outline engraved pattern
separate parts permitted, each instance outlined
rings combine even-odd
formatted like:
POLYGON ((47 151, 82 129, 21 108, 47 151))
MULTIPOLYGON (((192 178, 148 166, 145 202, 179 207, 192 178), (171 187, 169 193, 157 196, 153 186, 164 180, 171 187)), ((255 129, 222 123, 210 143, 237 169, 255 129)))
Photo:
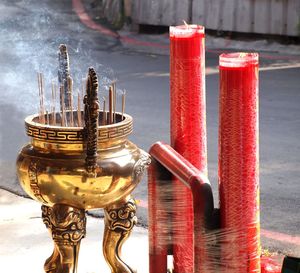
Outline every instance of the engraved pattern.
POLYGON ((98 141, 102 142, 115 138, 123 137, 128 135, 132 133, 133 129, 133 125, 131 121, 130 123, 120 126, 112 128, 99 130, 98 133, 98 141))
MULTIPOLYGON (((27 123, 25 123, 26 134, 31 137, 42 140, 49 141, 57 142, 72 143, 83 143, 83 130, 78 129, 78 131, 65 131, 59 130, 52 128, 44 128, 36 127, 27 123)), ((106 142, 112 139, 125 137, 133 132, 133 126, 132 122, 128 122, 128 123, 121 126, 110 128, 98 128, 98 142, 106 142)))
POLYGON ((50 141, 67 141, 72 142, 77 141, 82 142, 83 138, 82 130, 78 131, 62 131, 54 130, 50 128, 45 129, 45 128, 34 127, 29 125, 30 124, 25 124, 25 128, 27 135, 38 139, 50 141))
POLYGON ((34 195, 39 201, 43 203, 47 203, 47 202, 43 197, 40 190, 38 183, 37 170, 37 162, 31 161, 29 166, 28 169, 28 174, 30 183, 30 187, 34 195))
POLYGON ((51 230, 53 240, 56 244, 61 245, 77 245, 86 234, 86 218, 84 210, 71 207, 67 205, 57 204, 52 207, 50 207, 43 205, 42 208, 42 214, 43 222, 47 228, 51 230))
POLYGON ((109 229, 114 231, 115 230, 120 229, 124 231, 130 231, 134 226, 137 222, 135 201, 131 198, 128 202, 121 207, 116 209, 110 209, 112 210, 106 209, 105 212, 105 223, 108 228, 109 229))

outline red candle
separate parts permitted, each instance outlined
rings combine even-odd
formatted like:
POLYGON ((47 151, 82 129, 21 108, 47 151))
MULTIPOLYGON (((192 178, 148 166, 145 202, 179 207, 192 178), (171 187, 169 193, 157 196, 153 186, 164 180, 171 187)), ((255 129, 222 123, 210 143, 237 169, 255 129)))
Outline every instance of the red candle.
POLYGON ((258 141, 258 54, 252 53, 230 53, 221 55, 219 61, 220 68, 219 135, 219 181, 220 201, 221 227, 223 232, 222 241, 221 261, 224 267, 222 272, 238 273, 242 272, 249 273, 256 273, 260 272, 260 234, 259 211, 259 177, 258 168, 259 164, 258 141))
MULTIPOLYGON (((204 27, 195 25, 182 25, 184 26, 170 27, 170 70, 171 132, 171 146, 203 173, 207 173, 206 125, 205 104, 205 66, 204 27)), ((193 204, 191 191, 185 188, 182 184, 175 180, 173 184, 174 193, 173 218, 173 242, 174 272, 189 273, 193 272, 193 204)))

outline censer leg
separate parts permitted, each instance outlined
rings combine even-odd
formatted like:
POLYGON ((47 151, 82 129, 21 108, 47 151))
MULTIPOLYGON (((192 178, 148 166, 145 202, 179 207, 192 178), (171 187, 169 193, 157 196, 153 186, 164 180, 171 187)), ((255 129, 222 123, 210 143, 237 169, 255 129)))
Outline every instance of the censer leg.
POLYGON ((133 227, 137 222, 135 201, 129 197, 125 200, 124 200, 105 209, 105 227, 103 243, 103 250, 104 256, 107 262, 111 269, 111 273, 134 273, 134 271, 120 258, 122 245, 130 235, 131 231, 133 227))
POLYGON ((42 217, 44 223, 49 230, 54 242, 54 249, 52 254, 46 261, 44 267, 46 273, 77 273, 77 265, 79 250, 81 239, 85 237, 86 229, 86 219, 84 210, 61 204, 56 204, 52 207, 42 205, 42 217))

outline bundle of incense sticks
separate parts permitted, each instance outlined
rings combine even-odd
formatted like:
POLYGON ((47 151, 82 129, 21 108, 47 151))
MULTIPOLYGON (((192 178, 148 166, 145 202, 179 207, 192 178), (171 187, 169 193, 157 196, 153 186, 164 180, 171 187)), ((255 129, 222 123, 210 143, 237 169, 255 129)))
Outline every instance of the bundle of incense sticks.
MULTIPOLYGON (((81 90, 77 89, 77 99, 74 100, 73 89, 73 80, 70 74, 70 69, 69 56, 66 44, 62 44, 59 46, 58 59, 59 64, 58 69, 58 81, 52 80, 51 85, 51 94, 50 107, 49 112, 45 106, 45 82, 43 74, 39 72, 37 75, 38 80, 39 102, 39 123, 56 126, 69 127, 83 127, 84 122, 83 104, 83 100, 86 95, 87 83, 87 78, 83 78, 81 90), (57 112, 57 98, 59 98, 59 109, 57 112), (77 105, 74 105, 74 101, 77 101, 77 105)), ((122 91, 121 112, 121 119, 117 117, 117 94, 116 81, 114 80, 109 87, 108 96, 108 103, 105 95, 102 99, 103 103, 100 111, 98 120, 99 126, 107 125, 122 121, 124 119, 125 107, 125 102, 126 92, 122 91)))

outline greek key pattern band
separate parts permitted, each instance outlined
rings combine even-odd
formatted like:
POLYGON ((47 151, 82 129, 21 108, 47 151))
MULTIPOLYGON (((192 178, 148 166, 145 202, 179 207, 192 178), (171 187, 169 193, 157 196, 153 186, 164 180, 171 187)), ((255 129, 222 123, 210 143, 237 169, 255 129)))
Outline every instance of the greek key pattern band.
POLYGON ((133 124, 131 123, 129 123, 122 126, 106 129, 108 128, 100 129, 98 131, 98 141, 100 142, 104 142, 111 139, 115 138, 122 137, 126 136, 132 133, 133 129, 133 124))
MULTIPOLYGON (((83 143, 83 130, 78 129, 78 131, 74 130, 65 131, 59 130, 53 128, 49 128, 33 126, 27 123, 25 123, 26 134, 30 137, 41 140, 53 142, 77 143, 83 143)), ((115 138, 124 137, 130 134, 133 130, 133 126, 132 121, 128 123, 123 125, 110 128, 99 128, 98 133, 98 142, 105 142, 115 138)))

